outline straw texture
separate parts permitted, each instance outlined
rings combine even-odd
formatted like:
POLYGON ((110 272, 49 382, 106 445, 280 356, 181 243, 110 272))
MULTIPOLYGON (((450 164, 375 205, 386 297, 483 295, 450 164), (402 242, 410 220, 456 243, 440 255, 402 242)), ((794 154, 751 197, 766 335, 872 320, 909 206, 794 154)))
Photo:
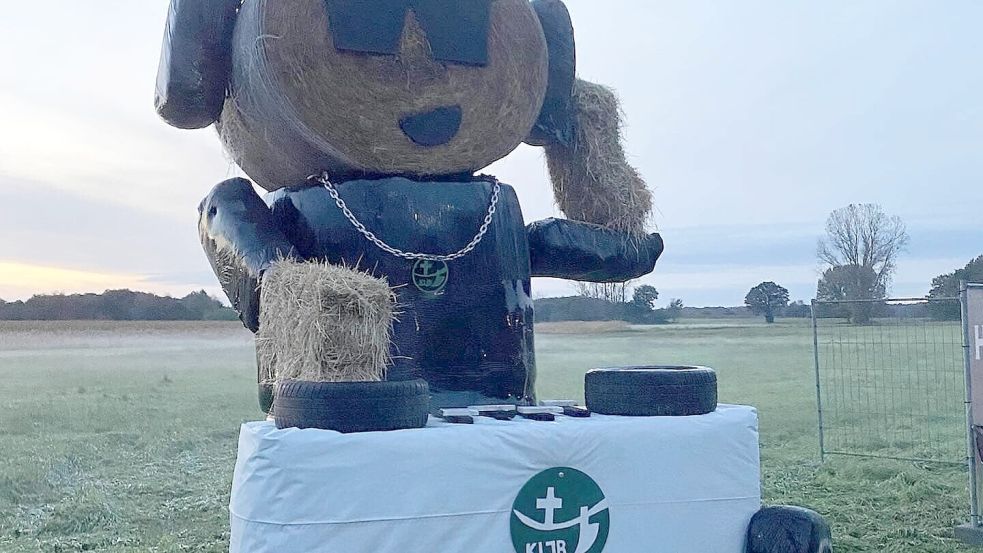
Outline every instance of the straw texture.
POLYGON ((380 381, 385 379, 386 369, 390 362, 389 352, 391 327, 394 316, 394 295, 386 281, 355 270, 319 262, 300 262, 283 259, 266 272, 263 278, 261 297, 260 326, 256 337, 260 366, 265 368, 267 382, 278 380, 299 380, 319 382, 380 381))

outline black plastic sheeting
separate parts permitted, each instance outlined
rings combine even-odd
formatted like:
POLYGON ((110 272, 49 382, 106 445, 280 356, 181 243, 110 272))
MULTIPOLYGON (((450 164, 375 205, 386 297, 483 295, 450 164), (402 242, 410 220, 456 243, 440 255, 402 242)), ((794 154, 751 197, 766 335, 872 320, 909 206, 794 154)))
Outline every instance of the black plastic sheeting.
POLYGON ((664 244, 660 234, 653 234, 640 238, 630 238, 624 233, 611 230, 592 224, 560 219, 548 219, 530 224, 528 231, 530 246, 532 276, 537 277, 551 277, 592 282, 622 282, 640 277, 652 272, 664 249, 664 244))
POLYGON ((830 529, 823 517, 814 511, 798 507, 784 506, 763 507, 753 518, 748 531, 746 553, 833 553, 830 529))
POLYGON ((340 50, 389 55, 397 55, 408 11, 412 9, 415 17, 426 33, 434 58, 441 61, 475 65, 487 65, 491 7, 491 0, 392 0, 369 2, 362 0, 326 0, 328 13, 335 47, 340 50))
POLYGON ((438 108, 421 114, 404 117, 400 122, 401 131, 415 143, 425 147, 433 147, 448 143, 456 136, 460 128, 463 114, 460 106, 438 108))
POLYGON ((242 0, 171 0, 170 4, 157 80, 155 104, 159 115, 172 126, 189 129, 204 128, 218 120, 223 107, 231 69, 231 44, 237 10, 242 0))
POLYGON ((983 462, 983 427, 979 426, 974 426, 974 432, 976 437, 975 442, 977 450, 978 459, 983 462))
POLYGON ((273 223, 272 215, 268 207, 256 193, 248 180, 238 178, 225 181, 216 186, 199 205, 199 234, 207 257, 232 305, 240 315, 243 324, 253 332, 258 331, 260 294, 259 285, 261 275, 276 259, 293 255, 293 247, 273 223))
MULTIPOLYGON (((482 403, 531 401, 534 393, 535 378, 528 245, 517 198, 510 187, 503 187, 501 200, 487 235, 473 252, 447 264, 447 282, 438 293, 422 290, 414 283, 415 262, 388 254, 366 240, 345 218, 322 185, 273 192, 272 210, 275 222, 295 247, 301 257, 361 268, 387 278, 397 295, 399 318, 393 328, 394 366, 390 368, 389 379, 424 378, 430 385, 435 408, 482 403)), ((336 185, 340 195, 367 228, 395 248, 410 252, 441 254, 453 253, 467 244, 476 233, 488 208, 493 186, 490 182, 418 183, 401 177, 367 181, 351 181, 336 185)))
POLYGON ((574 132, 574 119, 571 106, 574 83, 576 78, 576 46, 574 30, 569 12, 562 0, 535 0, 531 3, 542 25, 548 48, 549 61, 548 86, 543 106, 537 122, 526 142, 533 145, 541 146, 551 143, 558 143, 568 146, 572 140, 574 132))
MULTIPOLYGON (((486 236, 474 250, 463 258, 445 263, 419 263, 384 252, 361 235, 345 217, 323 186, 314 184, 280 190, 267 196, 268 209, 244 179, 222 182, 202 204, 202 240, 216 273, 247 326, 252 327, 258 313, 258 293, 252 293, 262 272, 280 254, 356 267, 387 279, 397 295, 399 316, 393 327, 393 366, 389 372, 389 380, 425 379, 430 385, 434 408, 494 403, 526 403, 534 401, 535 379, 531 254, 537 261, 539 273, 595 278, 602 281, 627 280, 651 271, 663 245, 656 234, 639 244, 622 234, 584 223, 550 220, 525 227, 514 189, 502 184, 501 199, 486 236), (571 254, 575 261, 560 261, 571 254)), ((337 191, 360 221, 382 240, 403 251, 442 255, 458 251, 472 239, 486 215, 494 184, 486 180, 455 182, 418 182, 396 177, 378 180, 355 180, 336 185, 337 191)))

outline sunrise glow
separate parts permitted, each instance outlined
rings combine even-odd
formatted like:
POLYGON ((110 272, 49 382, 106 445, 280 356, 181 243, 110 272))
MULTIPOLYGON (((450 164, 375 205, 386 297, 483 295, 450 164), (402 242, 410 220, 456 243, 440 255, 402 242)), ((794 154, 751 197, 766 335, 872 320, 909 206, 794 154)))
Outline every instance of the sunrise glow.
POLYGON ((122 273, 110 273, 12 262, 0 261, 0 298, 7 301, 24 300, 36 294, 53 293, 66 293, 101 292, 108 289, 127 288, 145 290, 154 288, 145 276, 122 273))

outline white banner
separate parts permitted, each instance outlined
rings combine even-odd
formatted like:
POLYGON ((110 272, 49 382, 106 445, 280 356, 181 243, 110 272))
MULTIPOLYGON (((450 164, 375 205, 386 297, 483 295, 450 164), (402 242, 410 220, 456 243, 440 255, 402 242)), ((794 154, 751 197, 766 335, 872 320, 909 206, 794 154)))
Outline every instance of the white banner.
POLYGON ((742 553, 750 517, 760 508, 760 477, 756 412, 751 407, 725 406, 706 416, 641 418, 594 416, 588 419, 558 417, 556 422, 478 420, 475 425, 452 425, 434 421, 423 430, 344 435, 318 430, 278 430, 269 422, 243 424, 231 501, 232 553, 370 552, 375 553, 435 552, 458 553, 742 553))
POLYGON ((973 397, 972 401, 974 425, 983 426, 983 287, 975 286, 969 286, 966 290, 966 296, 967 307, 965 315, 968 328, 969 362, 973 397))

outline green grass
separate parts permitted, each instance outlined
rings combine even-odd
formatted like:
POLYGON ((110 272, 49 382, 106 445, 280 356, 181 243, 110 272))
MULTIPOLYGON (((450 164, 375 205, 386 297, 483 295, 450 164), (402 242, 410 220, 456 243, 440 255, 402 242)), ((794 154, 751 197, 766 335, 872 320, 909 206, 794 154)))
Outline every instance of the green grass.
MULTIPOLYGON (((46 551, 179 552, 228 550, 227 507, 239 422, 257 419, 251 336, 229 323, 129 324, 106 323, 0 323, 0 550, 6 553, 46 551)), ((799 321, 768 326, 754 322, 685 321, 679 325, 592 335, 538 334, 539 389, 542 397, 582 397, 582 374, 591 367, 636 364, 702 364, 718 369, 721 402, 755 404, 760 413, 764 496, 769 503, 793 503, 823 512, 833 524, 837 551, 970 552, 953 541, 951 527, 966 518, 966 478, 961 467, 836 456, 819 465, 810 328, 799 321)))

